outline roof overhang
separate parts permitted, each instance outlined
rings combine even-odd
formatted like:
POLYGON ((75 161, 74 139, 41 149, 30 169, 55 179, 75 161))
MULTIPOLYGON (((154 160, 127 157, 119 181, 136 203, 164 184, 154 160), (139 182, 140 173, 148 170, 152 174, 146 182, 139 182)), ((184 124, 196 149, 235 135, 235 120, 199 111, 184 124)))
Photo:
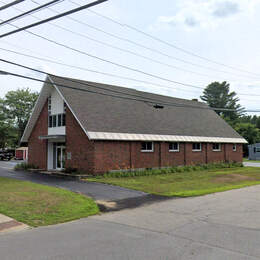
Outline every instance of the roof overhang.
POLYGON ((246 145, 247 141, 243 138, 237 138, 215 137, 193 136, 168 135, 164 135, 144 134, 122 133, 97 132, 88 132, 88 134, 91 140, 105 140, 138 141, 161 141, 182 142, 195 142, 216 143, 245 143, 246 145))

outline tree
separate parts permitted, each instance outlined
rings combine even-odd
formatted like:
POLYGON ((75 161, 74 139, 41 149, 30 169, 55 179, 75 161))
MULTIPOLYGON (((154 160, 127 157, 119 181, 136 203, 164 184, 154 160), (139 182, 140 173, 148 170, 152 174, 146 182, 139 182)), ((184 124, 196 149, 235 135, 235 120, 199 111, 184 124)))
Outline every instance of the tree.
POLYGON ((248 123, 239 123, 235 126, 235 130, 243 137, 247 140, 249 144, 253 144, 257 142, 259 142, 260 138, 260 131, 255 125, 248 123))
POLYGON ((239 118, 243 113, 243 109, 239 103, 238 105, 239 99, 240 98, 236 97, 236 92, 230 92, 229 84, 225 81, 221 83, 217 82, 214 82, 210 84, 204 89, 203 94, 200 98, 204 101, 208 102, 207 103, 210 107, 221 108, 231 109, 235 110, 234 112, 226 111, 216 111, 217 115, 221 115, 225 118, 229 118, 231 120, 235 120, 239 118))
POLYGON ((38 92, 33 92, 29 89, 28 88, 26 89, 19 89, 15 91, 9 91, 6 95, 3 103, 4 105, 4 111, 8 116, 8 118, 12 120, 13 126, 17 127, 18 135, 18 141, 21 138, 27 123, 38 96, 38 92))

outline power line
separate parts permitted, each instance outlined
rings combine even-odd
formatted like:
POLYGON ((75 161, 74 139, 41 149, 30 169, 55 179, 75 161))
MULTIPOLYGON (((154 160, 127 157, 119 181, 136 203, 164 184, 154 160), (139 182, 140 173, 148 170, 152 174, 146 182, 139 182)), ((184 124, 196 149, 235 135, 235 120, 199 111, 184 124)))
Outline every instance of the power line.
POLYGON ((41 5, 38 7, 32 9, 19 15, 15 16, 4 21, 0 23, 0 27, 1 26, 8 23, 8 22, 12 22, 19 19, 23 17, 39 11, 51 5, 55 4, 59 2, 63 1, 65 0, 54 0, 52 1, 51 1, 43 5, 41 5))
MULTIPOLYGON (((216 72, 224 73, 229 75, 232 74, 239 77, 248 77, 252 78, 253 77, 238 74, 221 70, 195 63, 179 58, 175 57, 163 52, 153 48, 144 45, 136 42, 132 40, 119 36, 109 32, 103 30, 87 23, 79 20, 72 17, 65 17, 68 19, 92 29, 107 35, 114 38, 124 41, 139 47, 150 51, 156 53, 160 55, 168 58, 174 60, 184 63, 184 64, 188 64, 192 66, 198 67, 216 72)), ((51 8, 46 8, 53 12, 57 14, 59 13, 59 12, 51 8)), ((39 5, 39 3, 33 0, 30 0, 35 4, 39 5)), ((76 5, 80 5, 72 1, 69 1, 72 3, 76 5)), ((111 19, 108 16, 107 19, 111 19)))
MULTIPOLYGON (((187 72, 201 76, 212 78, 212 76, 185 69, 169 64, 162 62, 146 56, 132 51, 127 49, 121 48, 117 46, 98 40, 93 38, 89 36, 88 35, 73 31, 60 25, 54 24, 55 23, 50 23, 50 25, 51 25, 62 30, 69 32, 73 34, 98 43, 105 46, 118 50, 123 52, 128 53, 135 56, 140 57, 149 61, 162 65, 178 70, 182 71, 187 72)), ((34 15, 30 15, 34 18, 38 20, 42 20, 40 18, 34 15)), ((17 8, 14 8, 17 10, 23 12, 23 11, 17 8)), ((49 9, 51 8, 46 8, 49 9)), ((0 24, 1 26, 1 22, 0 24)))
MULTIPOLYGON (((177 88, 175 87, 171 87, 163 85, 148 81, 141 80, 123 76, 120 76, 115 74, 103 72, 95 70, 88 69, 83 67, 73 65, 64 63, 57 60, 53 60, 49 58, 43 58, 27 54, 8 49, 7 49, 0 47, 0 50, 19 55, 35 59, 42 61, 46 61, 51 63, 64 66, 70 68, 78 69, 79 70, 86 71, 98 74, 121 79, 128 80, 136 82, 148 84, 154 86, 171 90, 173 89, 178 90, 185 92, 192 92, 197 93, 197 91, 193 91, 184 89, 177 88)), ((23 49, 28 51, 28 49, 24 48, 23 49)), ((15 46, 16 45, 12 44, 10 45, 14 45, 15 46)))
MULTIPOLYGON (((199 89, 204 89, 203 87, 199 87, 194 85, 180 82, 171 80, 151 73, 145 72, 141 70, 114 62, 105 59, 97 56, 95 55, 93 55, 82 50, 77 49, 64 44, 51 39, 43 36, 36 33, 30 32, 32 31, 24 30, 28 33, 37 37, 45 40, 54 44, 65 48, 84 55, 100 61, 103 62, 122 68, 143 74, 150 77, 162 80, 168 82, 184 86, 186 86, 199 89)), ((9 25, 19 28, 18 26, 11 24, 9 25)))
MULTIPOLYGON (((129 100, 147 103, 156 104, 156 102, 153 102, 143 98, 142 99, 138 99, 125 96, 121 96, 106 93, 93 91, 88 89, 83 89, 69 86, 61 84, 54 84, 57 86, 72 89, 90 93, 93 93, 105 96, 108 96, 116 98, 129 100)), ((159 104, 168 106, 173 107, 182 107, 199 109, 203 109, 221 111, 227 111, 232 112, 236 111, 234 109, 218 108, 194 106, 187 105, 185 104, 167 103, 163 102, 159 102, 159 104)), ((1 70, 0 73, 2 73, 5 75, 9 75, 17 77, 36 81, 44 83, 46 83, 46 81, 31 77, 6 71, 1 70)), ((93 87, 96 85, 93 85, 85 83, 84 85, 87 85, 91 87, 93 87)), ((79 84, 81 83, 77 81, 78 85, 79 84)), ((127 95, 127 93, 124 93, 124 95, 127 95)), ((48 74, 44 72, 47 76, 48 74)), ((65 79, 68 80, 70 79, 65 79)))
POLYGON ((71 10, 67 11, 55 16, 50 17, 41 21, 28 25, 12 31, 10 32, 5 33, 1 35, 0 34, 0 38, 3 38, 8 36, 30 28, 35 27, 40 25, 60 18, 66 16, 80 11, 94 6, 102 3, 107 1, 109 0, 97 0, 97 1, 87 4, 71 10))
MULTIPOLYGON (((26 57, 32 58, 35 59, 42 61, 46 61, 55 64, 64 66, 70 68, 78 69, 79 70, 86 71, 103 75, 117 78, 129 80, 133 81, 147 84, 158 87, 172 90, 173 89, 174 89, 186 92, 191 92, 198 93, 195 91, 187 90, 178 88, 174 88, 167 86, 148 81, 141 80, 128 77, 120 76, 115 74, 103 72, 95 70, 88 69, 83 67, 73 65, 64 63, 57 60, 53 60, 50 58, 43 58, 23 53, 12 50, 7 49, 0 47, 0 51, 1 50, 11 53, 12 53, 26 57)), ((256 94, 252 94, 242 93, 236 92, 237 95, 244 96, 251 96, 255 97, 256 96, 260 96, 260 95, 256 94)), ((12 43, 7 43, 9 44, 17 47, 17 45, 12 43)), ((31 51, 25 48, 22 48, 23 49, 29 51, 31 51)), ((21 48, 19 45, 18 48, 21 48)), ((253 100, 249 100, 247 101, 251 101, 253 100)))
MULTIPOLYGON (((171 43, 161 39, 157 37, 147 33, 137 28, 127 24, 116 21, 116 20, 104 15, 92 10, 88 10, 89 12, 94 13, 94 14, 110 21, 123 27, 126 27, 141 34, 145 35, 145 36, 150 38, 163 44, 178 50, 182 52, 195 57, 206 61, 212 63, 229 68, 230 69, 235 70, 246 73, 258 76, 260 75, 243 69, 238 68, 219 62, 202 56, 187 50, 183 48, 177 46, 171 43)), ((70 2, 74 4, 75 5, 79 5, 79 4, 71 0, 67 0, 70 2)))
POLYGON ((26 0, 17 0, 10 3, 6 4, 5 5, 0 7, 0 11, 8 8, 12 6, 20 3, 26 0))

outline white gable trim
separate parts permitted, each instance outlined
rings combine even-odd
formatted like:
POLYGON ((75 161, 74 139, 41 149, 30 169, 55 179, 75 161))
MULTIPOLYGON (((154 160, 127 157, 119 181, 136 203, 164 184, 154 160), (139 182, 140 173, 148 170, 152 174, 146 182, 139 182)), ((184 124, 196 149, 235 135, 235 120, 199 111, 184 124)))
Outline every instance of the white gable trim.
POLYGON ((112 140, 133 141, 161 141, 182 142, 197 142, 218 143, 247 143, 247 141, 243 138, 236 138, 214 137, 194 136, 190 136, 168 135, 161 135, 143 134, 121 133, 96 132, 88 132, 90 140, 112 140))
POLYGON ((70 105, 61 93, 58 88, 55 84, 54 82, 48 74, 48 77, 50 81, 51 81, 56 90, 62 98, 66 103, 67 106, 70 110, 76 120, 84 132, 88 137, 90 140, 90 137, 87 131, 86 131, 81 123, 72 109, 70 105))

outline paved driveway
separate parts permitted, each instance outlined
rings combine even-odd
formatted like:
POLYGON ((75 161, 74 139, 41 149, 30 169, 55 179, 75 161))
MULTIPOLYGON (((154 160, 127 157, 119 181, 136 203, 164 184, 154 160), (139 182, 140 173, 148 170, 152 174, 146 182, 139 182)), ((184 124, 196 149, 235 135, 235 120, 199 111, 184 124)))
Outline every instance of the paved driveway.
POLYGON ((243 162, 244 166, 256 167, 260 167, 260 163, 250 162, 243 162))
POLYGON ((147 206, 115 212, 54 226, 43 227, 17 233, 0 236, 0 260, 31 259, 44 260, 59 259, 123 260, 138 260, 143 259, 156 260, 160 259, 183 260, 260 260, 260 185, 246 188, 208 195, 200 197, 169 200, 147 206))
POLYGON ((25 180, 33 182, 52 186, 59 187, 71 190, 75 192, 80 192, 97 200, 112 201, 125 199, 145 196, 146 194, 142 192, 114 186, 105 184, 97 183, 86 182, 71 180, 63 179, 63 178, 39 174, 22 172, 18 171, 14 171, 13 168, 17 162, 13 161, 0 161, 0 177, 6 177, 13 178, 21 180, 25 180))

